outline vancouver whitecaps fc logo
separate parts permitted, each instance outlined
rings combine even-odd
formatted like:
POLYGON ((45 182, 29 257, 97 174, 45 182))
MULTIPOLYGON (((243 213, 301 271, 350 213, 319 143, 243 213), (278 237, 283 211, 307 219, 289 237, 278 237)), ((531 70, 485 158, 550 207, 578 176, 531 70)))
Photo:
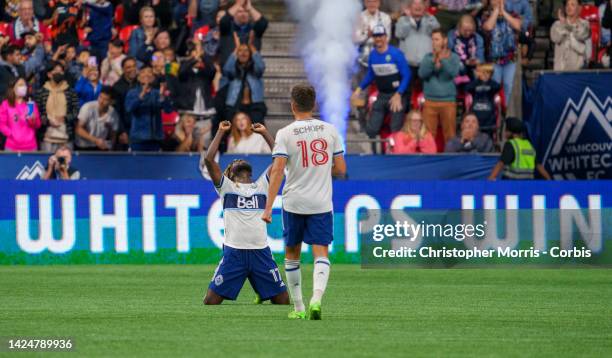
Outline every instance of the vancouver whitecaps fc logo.
POLYGON ((215 277, 214 282, 216 286, 220 286, 223 282, 223 276, 220 274, 215 277))
POLYGON ((45 171, 45 167, 39 162, 41 161, 37 161, 30 167, 26 165, 19 173, 16 177, 16 179, 21 180, 33 180, 38 178, 42 178, 43 175, 45 171))
POLYGON ((572 99, 568 99, 544 156, 543 161, 555 179, 600 179, 612 177, 612 97, 600 98, 587 86, 577 105, 572 99))

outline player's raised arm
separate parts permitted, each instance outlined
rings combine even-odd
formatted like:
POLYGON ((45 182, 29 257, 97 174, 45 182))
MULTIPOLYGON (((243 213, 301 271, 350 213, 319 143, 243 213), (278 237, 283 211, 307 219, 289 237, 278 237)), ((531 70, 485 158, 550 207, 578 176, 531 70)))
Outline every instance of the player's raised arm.
POLYGON ((220 123, 219 128, 214 138, 207 151, 205 158, 205 164, 212 180, 215 186, 219 186, 221 182, 223 174, 219 165, 215 160, 216 155, 221 141, 225 135, 231 128, 231 123, 228 121, 224 121, 220 123))
MULTIPOLYGON (((252 124, 252 128, 254 132, 259 134, 263 136, 266 142, 272 151, 274 148, 274 143, 275 145, 274 139, 270 134, 267 129, 264 125, 260 123, 252 124)), ((272 166, 270 166, 267 173, 268 177, 270 176, 271 172, 272 166)))
POLYGON ((256 133, 262 135, 266 142, 269 146, 272 151, 274 147, 274 139, 264 125, 260 123, 256 123, 252 125, 252 130, 256 133))

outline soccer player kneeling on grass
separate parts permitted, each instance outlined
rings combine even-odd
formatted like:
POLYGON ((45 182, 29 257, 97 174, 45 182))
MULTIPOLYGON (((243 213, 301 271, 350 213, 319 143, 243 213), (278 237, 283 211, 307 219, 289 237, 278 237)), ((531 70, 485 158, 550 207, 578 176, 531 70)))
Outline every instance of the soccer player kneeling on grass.
MULTIPOLYGON (((262 301, 270 299, 273 304, 289 304, 287 290, 267 243, 267 231, 266 224, 260 220, 260 216, 266 205, 269 176, 268 170, 253 183, 252 177, 252 169, 249 163, 243 160, 234 160, 223 173, 214 159, 221 141, 231 127, 230 122, 225 121, 220 124, 219 129, 209 148, 205 158, 205 164, 217 191, 223 202, 225 235, 222 258, 209 285, 204 301, 206 305, 219 304, 225 299, 235 300, 247 278, 262 301)), ((263 136, 271 148, 275 142, 262 124, 254 124, 253 131, 263 136)))
POLYGON ((267 205, 261 219, 271 223, 272 206, 281 184, 285 168, 287 168, 287 176, 283 191, 283 234, 285 241, 285 269, 291 297, 294 302, 295 311, 289 313, 290 319, 306 319, 305 305, 302 300, 301 283, 300 258, 302 242, 311 245, 314 258, 313 293, 308 309, 308 319, 321 320, 321 301, 327 285, 330 269, 330 262, 328 258, 328 247, 333 241, 332 176, 346 176, 346 166, 343 155, 343 146, 337 131, 333 125, 313 118, 316 96, 314 88, 309 85, 296 85, 291 92, 291 106, 295 121, 277 132, 273 153, 274 160, 271 171, 267 205))

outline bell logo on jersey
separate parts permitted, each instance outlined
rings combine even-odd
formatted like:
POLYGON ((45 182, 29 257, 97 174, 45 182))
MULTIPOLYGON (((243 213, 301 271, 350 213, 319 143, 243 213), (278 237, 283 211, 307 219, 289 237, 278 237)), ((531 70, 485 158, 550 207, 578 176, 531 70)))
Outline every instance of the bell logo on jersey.
POLYGON ((259 197, 255 196, 248 198, 240 196, 238 196, 237 201, 237 208, 240 209, 257 209, 258 207, 258 198, 259 197))
POLYGON ((265 208, 266 200, 266 194, 255 194, 249 197, 244 196, 233 193, 229 193, 225 195, 224 202, 224 209, 251 210, 262 210, 265 208))

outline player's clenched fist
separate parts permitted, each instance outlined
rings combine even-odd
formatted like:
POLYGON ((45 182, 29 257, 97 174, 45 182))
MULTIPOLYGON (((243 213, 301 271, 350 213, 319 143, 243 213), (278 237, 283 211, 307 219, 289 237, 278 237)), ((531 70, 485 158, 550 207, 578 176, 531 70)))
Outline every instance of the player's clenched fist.
POLYGON ((272 214, 271 210, 265 209, 261 217, 263 221, 269 224, 272 222, 272 214))
POLYGON ((262 134, 266 132, 267 130, 267 129, 263 124, 259 123, 256 123, 252 125, 252 130, 256 133, 262 134))

